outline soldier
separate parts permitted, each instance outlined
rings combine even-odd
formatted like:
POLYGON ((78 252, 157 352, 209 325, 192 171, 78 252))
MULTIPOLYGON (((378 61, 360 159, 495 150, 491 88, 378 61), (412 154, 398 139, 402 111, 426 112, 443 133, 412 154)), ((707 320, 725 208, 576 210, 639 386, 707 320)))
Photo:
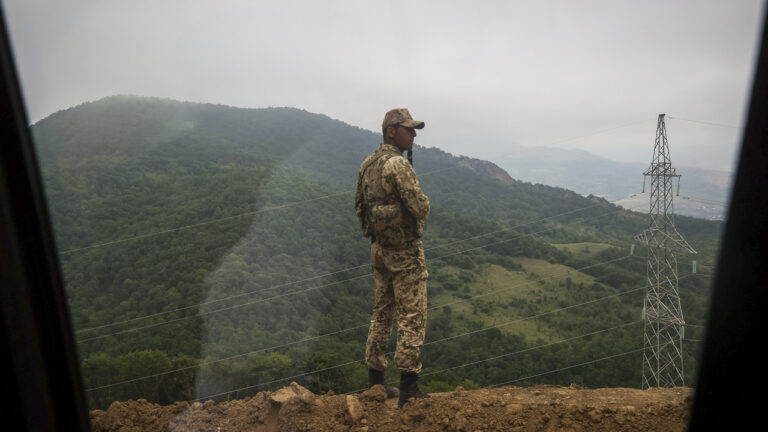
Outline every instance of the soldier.
POLYGON ((375 153, 366 158, 360 168, 356 187, 355 207, 365 237, 371 238, 371 258, 375 283, 375 300, 366 347, 366 361, 369 368, 369 385, 381 384, 385 386, 389 397, 398 396, 398 389, 386 385, 383 374, 387 367, 386 346, 391 332, 394 315, 398 314, 397 346, 394 361, 401 374, 398 405, 402 406, 409 398, 429 398, 418 388, 418 376, 422 367, 419 359, 425 336, 427 272, 422 241, 423 227, 430 210, 429 200, 421 191, 410 157, 416 130, 424 127, 424 122, 413 120, 407 109, 393 109, 386 113, 382 126, 383 142, 375 153), (402 157, 403 151, 408 151, 409 159, 402 157))

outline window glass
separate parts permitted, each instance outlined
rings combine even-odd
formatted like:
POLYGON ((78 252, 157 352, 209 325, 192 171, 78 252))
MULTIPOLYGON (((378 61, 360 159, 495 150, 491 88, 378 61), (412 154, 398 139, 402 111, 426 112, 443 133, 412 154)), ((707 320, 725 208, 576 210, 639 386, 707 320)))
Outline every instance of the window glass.
MULTIPOLYGON (((366 346, 377 281, 385 288, 389 282, 373 275, 371 240, 364 238, 354 205, 360 164, 382 144, 382 121, 390 108, 404 107, 426 127, 416 131, 411 165, 394 155, 389 177, 379 165, 371 165, 389 185, 389 201, 388 228, 409 239, 411 249, 385 251, 392 267, 417 261, 421 243, 428 273, 425 334, 418 385, 428 393, 546 384, 593 388, 694 386, 712 279, 750 87, 762 2, 481 2, 215 2, 161 1, 3 2, 56 237, 89 407, 105 411, 113 402, 141 399, 162 405, 191 401, 173 413, 180 419, 197 409, 195 402, 240 400, 297 383, 316 395, 358 393, 369 387, 366 346), (413 177, 429 200, 431 212, 423 225, 419 220, 413 177)), ((397 339, 422 338, 401 319, 387 342, 385 380, 397 386, 406 360, 395 356, 397 339)), ((417 302, 402 289, 402 304, 417 302)))

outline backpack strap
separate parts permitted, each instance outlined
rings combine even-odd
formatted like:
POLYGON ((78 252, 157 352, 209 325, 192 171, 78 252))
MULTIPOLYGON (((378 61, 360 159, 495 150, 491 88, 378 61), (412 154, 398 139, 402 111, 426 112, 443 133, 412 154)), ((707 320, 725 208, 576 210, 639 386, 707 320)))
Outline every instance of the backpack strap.
POLYGON ((369 160, 367 164, 362 168, 360 176, 364 179, 365 173, 370 166, 375 162, 384 157, 386 157, 385 164, 390 158, 399 155, 395 152, 389 151, 382 151, 379 155, 369 160))

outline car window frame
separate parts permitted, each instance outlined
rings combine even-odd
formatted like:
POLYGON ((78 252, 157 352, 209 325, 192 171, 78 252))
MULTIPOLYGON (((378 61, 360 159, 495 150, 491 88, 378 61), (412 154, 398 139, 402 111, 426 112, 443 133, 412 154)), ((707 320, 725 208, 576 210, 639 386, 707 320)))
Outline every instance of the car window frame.
MULTIPOLYGON (((0 317, 0 340, 4 395, 9 422, 19 430, 52 430, 87 431, 90 427, 73 335, 51 223, 44 197, 41 178, 8 36, 3 8, 0 3, 0 143, 0 317)), ((763 25, 758 48, 748 115, 715 278, 702 361, 689 425, 691 430, 734 427, 733 416, 726 413, 739 413, 739 422, 759 421, 759 400, 750 400, 746 388, 763 382, 759 339, 763 339, 761 315, 768 305, 765 290, 768 282, 768 210, 768 43, 765 25, 768 10, 764 10, 763 25)))

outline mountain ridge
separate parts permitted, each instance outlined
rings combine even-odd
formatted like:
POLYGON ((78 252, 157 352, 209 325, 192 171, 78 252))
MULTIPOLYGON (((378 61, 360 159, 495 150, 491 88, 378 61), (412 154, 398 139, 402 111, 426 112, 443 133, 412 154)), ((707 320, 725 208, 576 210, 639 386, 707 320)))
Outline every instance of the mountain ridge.
MULTIPOLYGON (((493 157, 495 161, 512 176, 523 181, 567 188, 584 195, 598 195, 627 208, 636 208, 644 204, 643 200, 633 198, 643 190, 643 173, 648 167, 647 163, 614 161, 584 150, 549 147, 535 147, 517 146, 502 156, 493 157)), ((679 166, 676 171, 683 176, 678 179, 682 185, 680 193, 682 198, 675 197, 676 204, 675 209, 680 214, 708 219, 723 220, 725 216, 725 203, 728 199, 733 173, 695 167, 679 166)))
MULTIPOLYGON (((314 392, 355 390, 366 378, 360 360, 371 299, 368 243, 360 234, 352 196, 359 163, 379 145, 380 135, 298 109, 241 109, 147 98, 134 99, 117 97, 88 104, 49 117, 31 128, 35 137, 86 382, 92 407, 105 407, 115 400, 142 397, 162 403, 214 394, 238 397, 278 385, 284 377, 302 374, 301 383, 314 392)), ((419 146, 413 157, 420 181, 433 205, 424 238, 430 276, 430 312, 424 388, 433 391, 492 384, 511 376, 534 375, 539 364, 555 369, 574 360, 586 362, 606 348, 627 349, 637 338, 637 326, 629 326, 640 312, 640 298, 629 295, 646 280, 643 262, 627 255, 634 234, 648 226, 645 218, 597 198, 558 188, 515 181, 496 165, 419 146), (557 345, 552 356, 535 348, 544 340, 567 340, 601 328, 612 329, 611 338, 597 336, 580 343, 557 345), (518 362, 477 363, 482 359, 524 350, 518 362), (558 313, 548 312, 590 299, 604 299, 558 313), (508 320, 520 320, 530 324, 496 328, 508 320), (485 367, 457 369, 456 364, 481 364, 485 367)), ((611 360, 610 365, 542 377, 548 383, 635 385, 638 359, 611 360)), ((708 272, 713 266, 720 224, 680 216, 678 229, 700 250, 699 270, 708 272)), ((681 280, 681 296, 691 324, 703 323, 708 296, 707 279, 686 273, 681 280)), ((686 351, 687 371, 695 371, 696 351, 686 351)))

